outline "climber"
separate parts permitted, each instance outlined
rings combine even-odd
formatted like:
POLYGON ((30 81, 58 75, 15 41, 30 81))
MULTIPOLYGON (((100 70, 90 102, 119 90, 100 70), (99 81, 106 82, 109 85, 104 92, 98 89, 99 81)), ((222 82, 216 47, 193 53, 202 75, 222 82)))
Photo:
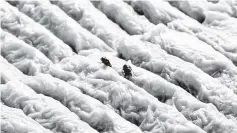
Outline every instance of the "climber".
POLYGON ((123 67, 123 70, 124 76, 127 80, 128 79, 132 76, 132 70, 130 66, 125 64, 123 67))
POLYGON ((111 65, 109 60, 105 57, 102 57, 101 60, 104 65, 112 67, 112 65, 111 65))

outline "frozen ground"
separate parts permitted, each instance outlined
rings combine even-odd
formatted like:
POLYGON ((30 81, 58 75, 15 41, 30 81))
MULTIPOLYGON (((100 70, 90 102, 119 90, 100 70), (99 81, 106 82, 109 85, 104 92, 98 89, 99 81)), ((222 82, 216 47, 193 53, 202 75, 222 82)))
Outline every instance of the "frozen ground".
POLYGON ((119 0, 69 0, 65 1, 55 0, 33 0, 10 1, 0 0, 0 8, 1 24, 0 35, 1 39, 0 44, 1 51, 0 64, 1 83, 0 87, 1 95, 1 132, 8 133, 125 133, 237 133, 237 33, 237 2, 233 0, 219 0, 219 2, 209 2, 205 0, 195 1, 188 0, 182 1, 148 0, 144 1, 134 0, 129 1, 119 0))

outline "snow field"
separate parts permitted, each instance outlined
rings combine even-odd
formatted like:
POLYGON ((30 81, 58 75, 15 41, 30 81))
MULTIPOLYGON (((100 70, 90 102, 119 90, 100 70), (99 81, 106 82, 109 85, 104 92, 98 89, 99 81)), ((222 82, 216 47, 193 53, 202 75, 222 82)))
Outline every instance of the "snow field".
POLYGON ((168 105, 162 103, 145 91, 122 77, 112 69, 108 67, 104 67, 101 63, 90 61, 90 59, 82 56, 75 56, 63 59, 59 64, 63 70, 77 73, 79 79, 74 81, 70 81, 69 83, 81 89, 84 93, 89 95, 97 99, 106 104, 110 104, 121 116, 135 124, 139 126, 143 131, 154 132, 163 132, 165 131, 170 132, 174 131, 181 132, 205 132, 200 129, 185 119, 181 113, 180 113, 174 108, 168 105), (172 120, 172 123, 168 122, 172 120), (168 126, 173 125, 174 126, 168 126))
POLYGON ((21 109, 28 117, 30 117, 40 124, 44 127, 51 130, 51 131, 55 133, 68 132, 81 132, 94 133, 98 132, 93 129, 87 124, 80 120, 77 116, 77 115, 69 111, 67 108, 57 101, 49 97, 40 94, 36 94, 31 88, 22 83, 18 81, 10 81, 5 84, 6 85, 0 85, 1 89, 0 89, 2 96, 1 95, 1 100, 8 106, 21 109))
POLYGON ((4 133, 26 133, 24 132, 32 133, 53 133, 43 127, 38 123, 34 121, 34 120, 29 117, 28 117, 24 114, 22 110, 14 108, 11 108, 5 105, 1 102, 0 104, 1 108, 1 132, 4 133))
POLYGON ((50 1, 59 7, 75 20, 84 28, 85 28, 102 40, 108 45, 112 48, 116 50, 118 42, 125 36, 129 35, 124 31, 115 23, 114 23, 110 20, 104 14, 94 7, 90 1, 88 0, 68 0, 66 1, 50 1))
POLYGON ((150 0, 142 1, 104 0, 100 1, 80 0, 55 1, 51 0, 43 0, 7 1, 1 0, 0 8, 1 24, 1 39, 0 43, 1 51, 1 67, 0 71, 1 77, 0 91, 3 96, 0 104, 6 109, 4 114, 0 114, 3 120, 4 132, 51 132, 59 133, 90 132, 116 133, 147 132, 155 133, 160 132, 173 133, 194 132, 233 133, 237 132, 237 95, 237 78, 236 53, 237 19, 233 17, 237 10, 235 1, 231 0, 225 1, 221 0, 217 3, 213 3, 202 0, 200 5, 195 5, 193 1, 174 2, 158 0, 154 1, 150 0), (124 79, 123 64, 131 65, 132 76, 124 79), (101 57, 107 57, 113 67, 106 66, 101 62, 101 57), (183 13, 188 13, 186 9, 193 9, 187 16, 183 13), (32 125, 23 129, 26 123, 32 125), (18 111, 20 116, 16 113, 12 111, 18 111))
POLYGON ((109 18, 113 21, 120 25, 122 28, 130 34, 133 35, 142 34, 148 31, 154 27, 154 25, 147 20, 144 16, 139 16, 129 5, 125 3, 121 0, 102 0, 100 1, 91 1, 95 7, 99 9, 102 12, 109 18))
POLYGON ((167 1, 161 0, 143 0, 145 1, 137 0, 130 0, 132 1, 127 1, 134 9, 137 12, 139 12, 145 15, 150 21, 151 22, 157 25, 158 24, 160 23, 167 24, 167 23, 177 19, 189 19, 189 17, 185 15, 185 14, 178 10, 174 7, 170 5, 167 1))
POLYGON ((87 49, 96 48, 102 51, 114 51, 101 40, 82 27, 75 21, 59 8, 57 6, 53 5, 47 0, 38 0, 30 1, 32 0, 27 0, 25 1, 15 1, 14 5, 22 12, 30 17, 34 20, 42 25, 52 32, 55 35, 73 48, 75 52, 79 52, 80 50, 87 49))
POLYGON ((195 21, 191 20, 176 20, 169 23, 168 22, 168 27, 175 30, 182 32, 185 32, 195 36, 199 39, 207 44, 211 45, 213 48, 227 57, 236 65, 237 63, 237 47, 236 38, 227 34, 222 31, 215 30, 204 26, 201 24, 195 21))
POLYGON ((221 83, 225 85, 231 89, 236 93, 237 93, 237 68, 230 60, 214 49, 209 45, 201 41, 195 37, 187 33, 181 32, 176 31, 169 28, 162 24, 159 24, 149 32, 145 33, 141 38, 142 40, 147 41, 161 46, 162 50, 163 48, 167 53, 178 57, 186 61, 190 62, 194 64, 202 70, 213 77, 218 79, 221 83))
POLYGON ((35 73, 39 73, 43 71, 43 68, 53 63, 42 53, 33 47, 25 43, 24 41, 20 40, 11 34, 1 30, 1 40, 0 44, 1 48, 1 54, 8 62, 12 64, 20 70, 25 74, 30 75, 34 75, 35 73))
POLYGON ((2 2, 0 6, 1 8, 1 28, 6 31, 11 33, 16 36, 20 39, 33 46, 43 53, 46 56, 53 62, 58 62, 63 58, 68 57, 73 55, 72 49, 61 41, 61 40, 54 36, 51 32, 46 29, 41 25, 35 22, 27 16, 22 13, 20 13, 17 9, 6 2, 4 1, 0 1, 2 2))
POLYGON ((159 101, 163 102, 167 104, 175 106, 177 110, 181 112, 187 119, 192 121, 195 124, 199 126, 207 132, 219 132, 221 133, 226 131, 231 132, 237 132, 236 124, 229 120, 222 114, 211 104, 208 104, 201 102, 181 88, 170 83, 164 79, 152 73, 141 68, 135 66, 130 63, 116 57, 113 53, 105 52, 100 52, 97 50, 89 50, 87 51, 83 51, 78 54, 88 57, 90 61, 91 60, 95 62, 100 62, 100 57, 105 57, 109 59, 113 69, 119 74, 123 77, 122 70, 123 64, 129 64, 132 68, 133 72, 133 76, 130 80, 135 84, 143 88, 148 92, 155 97, 159 99, 159 101))
POLYGON ((216 106, 218 110, 227 115, 236 116, 237 100, 237 96, 230 89, 223 85, 218 81, 205 73, 192 64, 184 61, 174 56, 168 54, 158 46, 153 44, 148 43, 144 44, 139 41, 135 40, 131 41, 132 40, 124 40, 124 42, 119 45, 118 52, 120 56, 127 60, 131 60, 133 64, 148 70, 152 72, 161 76, 170 82, 180 86, 188 91, 197 98, 203 102, 212 103, 216 106))

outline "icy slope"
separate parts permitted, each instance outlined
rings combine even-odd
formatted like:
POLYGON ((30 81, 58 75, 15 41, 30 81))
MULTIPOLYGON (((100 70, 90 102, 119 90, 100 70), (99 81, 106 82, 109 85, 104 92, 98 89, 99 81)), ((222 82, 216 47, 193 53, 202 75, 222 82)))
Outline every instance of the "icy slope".
POLYGON ((146 45, 136 40, 130 41, 132 40, 124 40, 124 42, 119 45, 118 52, 120 56, 128 60, 131 60, 133 64, 137 65, 161 76, 170 82, 178 85, 185 89, 189 90, 190 92, 194 92, 193 95, 201 101, 206 102, 212 103, 216 106, 218 110, 222 111, 224 114, 229 115, 236 116, 237 102, 237 96, 233 92, 233 91, 228 88, 215 79, 206 74, 202 71, 192 64, 184 61, 174 56, 168 54, 157 45, 147 43, 146 45))
POLYGON ((205 19, 205 12, 210 11, 214 11, 216 12, 229 14, 230 16, 237 17, 237 4, 235 0, 219 0, 219 2, 217 3, 213 3, 209 2, 206 0, 184 0, 180 1, 170 1, 171 5, 175 6, 176 7, 180 10, 182 11, 191 17, 197 20, 202 23, 205 19))
POLYGON ((64 106, 57 101, 49 97, 43 95, 37 94, 29 87, 22 83, 18 81, 10 81, 6 83, 8 84, 2 85, 0 86, 0 90, 2 95, 1 100, 8 106, 21 109, 25 114, 33 119, 39 123, 44 127, 51 130, 51 131, 55 133, 70 132, 94 133, 98 132, 93 129, 87 124, 80 120, 75 114, 71 112, 64 106))
POLYGON ((171 29, 162 24, 158 24, 156 27, 149 32, 144 34, 141 39, 162 46, 160 47, 166 51, 166 52, 170 54, 178 57, 186 61, 190 62, 194 64, 202 70, 207 73, 213 77, 218 79, 221 83, 225 85, 231 89, 236 93, 237 93, 237 67, 227 58, 207 44, 193 36, 189 34, 183 32, 179 32, 171 29))
POLYGON ((126 31, 131 35, 142 34, 148 31, 154 27, 154 25, 152 24, 143 16, 138 15, 129 5, 125 3, 121 0, 107 0, 93 1, 94 0, 90 1, 93 3, 95 7, 96 7, 105 14, 106 14, 106 16, 118 24, 126 31))
POLYGON ((13 4, 22 12, 24 13, 48 29, 52 32, 58 37, 73 48, 76 52, 79 52, 80 50, 87 49, 95 48, 99 49, 103 51, 114 51, 101 40, 82 27, 75 21, 64 12, 56 6, 51 4, 49 1, 45 0, 38 0, 30 1, 32 0, 27 0, 25 1, 18 1, 10 2, 13 4))
POLYGON ((237 49, 236 36, 231 36, 226 33, 225 32, 216 30, 206 27, 195 21, 185 20, 176 20, 168 24, 168 27, 179 31, 188 33, 197 37, 197 38, 210 45, 216 50, 218 51, 227 57, 236 65, 237 65, 237 49))
POLYGON ((115 23, 114 23, 110 20, 101 12, 93 6, 91 2, 88 0, 72 0, 62 1, 58 1, 52 0, 54 1, 50 1, 55 4, 59 7, 75 20, 83 27, 85 28, 98 37, 111 47, 111 48, 116 49, 117 47, 118 42, 123 39, 124 36, 128 36, 128 34, 124 31, 115 23))
POLYGON ((18 37, 18 38, 35 47, 44 54, 51 60, 54 62, 59 62, 62 58, 71 56, 74 54, 73 53, 70 47, 65 44, 59 39, 56 37, 41 25, 35 22, 31 19, 25 15, 21 13, 14 7, 10 5, 6 2, 5 1, 1 1, 0 7, 1 9, 0 14, 1 12, 1 28, 13 34, 18 37))
POLYGON ((156 132, 163 132, 165 131, 170 132, 174 131, 181 132, 203 132, 202 130, 195 126, 184 118, 182 114, 172 107, 168 105, 162 103, 142 89, 127 80, 123 78, 119 75, 112 69, 108 67, 104 67, 103 64, 92 61, 88 58, 79 55, 68 58, 63 59, 59 64, 63 70, 74 72, 79 76, 79 80, 71 81, 70 84, 78 87, 85 93, 97 99, 106 104, 110 104, 121 116, 135 124, 139 126, 143 131, 156 132), (80 83, 84 81, 86 83, 80 83), (172 123, 168 122, 172 120, 172 123), (172 124, 174 126, 168 126, 172 124))
POLYGON ((211 104, 206 104, 201 102, 186 92, 181 88, 170 83, 157 75, 143 69, 130 64, 123 60, 118 58, 111 53, 100 52, 97 50, 90 50, 88 51, 83 51, 78 54, 86 56, 91 60, 95 62, 100 62, 100 57, 105 57, 109 59, 113 69, 122 76, 123 76, 122 72, 123 64, 128 64, 132 67, 133 75, 130 79, 130 81, 143 88, 152 95, 157 98, 162 102, 175 106, 177 110, 179 110, 186 118, 190 120, 195 124, 199 126, 203 129, 208 132, 216 132, 214 133, 221 132, 219 133, 228 132, 237 132, 236 124, 226 119, 226 117, 222 114, 211 104))
POLYGON ((38 123, 36 122, 32 119, 28 117, 19 109, 11 108, 7 106, 0 103, 1 111, 1 132, 4 133, 40 133, 51 133, 51 132, 43 127, 38 123))
POLYGON ((127 2, 133 7, 135 11, 139 12, 145 15, 152 23, 157 24, 162 23, 167 24, 167 23, 177 19, 189 19, 189 17, 185 15, 185 14, 178 10, 174 7, 170 5, 167 1, 161 0, 132 0, 127 2))
POLYGON ((11 34, 6 32, 2 30, 0 30, 1 32, 1 40, 0 44, 1 48, 1 55, 5 58, 12 64, 24 73, 26 74, 33 75, 36 73, 38 73, 42 72, 44 67, 49 65, 53 63, 39 51, 33 47, 20 40, 11 34), (27 67, 24 66, 29 66, 27 67))

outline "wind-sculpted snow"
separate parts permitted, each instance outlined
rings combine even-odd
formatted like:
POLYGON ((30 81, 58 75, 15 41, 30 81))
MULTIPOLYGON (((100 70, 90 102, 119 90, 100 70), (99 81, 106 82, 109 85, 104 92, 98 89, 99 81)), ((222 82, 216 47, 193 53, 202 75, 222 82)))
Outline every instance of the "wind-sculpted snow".
POLYGON ((32 119, 28 117, 19 109, 11 108, 7 106, 0 103, 1 111, 1 133, 37 133, 53 133, 43 127, 38 123, 36 122, 32 119))
POLYGON ((112 48, 116 49, 118 41, 120 41, 123 37, 124 36, 128 36, 128 34, 124 31, 115 23, 114 23, 110 20, 101 12, 93 6, 89 0, 70 0, 64 1, 66 0, 61 1, 57 1, 53 0, 54 1, 50 1, 55 4, 63 10, 70 16, 76 20, 79 24, 101 39, 112 48))
POLYGON ((71 111, 75 113, 84 121, 85 121, 100 132, 119 133, 137 133, 141 132, 139 128, 132 124, 122 118, 117 114, 110 108, 104 105, 98 101, 88 96, 81 93, 80 89, 76 88, 61 80, 46 74, 38 74, 38 75, 30 77, 25 78, 21 80, 24 83, 28 85, 37 92, 40 93, 50 96, 58 100, 63 104, 68 107, 71 111))
MULTIPOLYGON (((14 80, 24 77, 24 74, 22 72, 12 65, 5 59, 1 56, 0 57, 0 61, 1 67, 0 71, 1 79, 1 84, 5 83, 11 80, 14 80), (14 73, 11 72, 14 71, 14 73)), ((1 48, 2 50, 2 45, 1 48)))
POLYGON ((89 95, 97 99, 106 104, 110 105, 124 118, 139 126, 143 131, 154 132, 170 132, 174 131, 179 132, 204 132, 198 127, 197 127, 185 119, 181 113, 180 113, 173 107, 160 102, 155 98, 145 91, 127 80, 123 78, 115 71, 109 67, 104 67, 102 63, 92 61, 88 58, 79 55, 63 59, 59 64, 63 70, 77 73, 80 78, 74 81, 70 81, 69 83, 81 89, 84 93, 89 95), (170 120, 173 123, 169 123, 170 120))
POLYGON ((105 57, 110 60, 113 69, 123 77, 122 70, 124 64, 128 64, 132 67, 133 75, 129 80, 139 86, 143 88, 148 92, 155 97, 159 99, 159 101, 163 102, 167 104, 175 106, 177 110, 181 112, 186 118, 206 131, 209 132, 221 133, 226 132, 236 132, 237 128, 236 124, 229 120, 222 114, 211 104, 202 103, 190 94, 189 94, 181 88, 170 83, 164 79, 159 76, 152 73, 144 69, 135 66, 123 60, 118 58, 112 53, 99 52, 98 50, 89 50, 87 51, 83 51, 78 54, 86 56, 91 60, 95 62, 100 62, 100 57, 105 57))
POLYGON ((168 53, 172 55, 176 56, 186 61, 190 62, 194 64, 202 70, 207 73, 213 77, 218 79, 221 83, 225 85, 231 89, 236 93, 237 93, 237 67, 227 58, 207 44, 193 36, 189 34, 183 32, 179 32, 171 29, 162 24, 158 24, 156 27, 149 32, 144 34, 142 38, 142 39, 161 46, 162 50, 163 48, 168 53))
POLYGON ((90 127, 90 126, 79 119, 76 114, 70 112, 67 108, 57 101, 49 97, 39 94, 35 93, 31 88, 22 83, 18 81, 10 81, 5 84, 6 85, 1 85, 1 89, 0 89, 2 96, 1 95, 1 100, 8 106, 21 109, 25 114, 33 119, 39 123, 44 127, 51 130, 52 132, 57 133, 63 133, 61 132, 68 133, 76 132, 89 133, 96 133, 96 131, 90 127))
POLYGON ((27 16, 22 13, 21 13, 14 7, 13 7, 6 2, 5 1, 1 1, 1 6, 0 4, 1 9, 0 14, 1 12, 1 28, 13 34, 18 37, 18 38, 35 47, 44 54, 51 60, 54 62, 58 62, 63 58, 68 57, 73 55, 73 53, 70 47, 65 44, 59 39, 41 25, 35 22, 27 16))
POLYGON ((132 1, 128 1, 130 5, 134 8, 135 11, 140 12, 140 13, 145 15, 152 23, 157 24, 162 23, 167 24, 167 23, 177 19, 189 19, 189 17, 185 15, 185 14, 178 10, 174 7, 170 5, 167 1, 161 0, 130 0, 132 1))
POLYGON ((237 17, 237 4, 236 0, 219 0, 219 2, 214 4, 214 3, 209 2, 206 0, 184 0, 180 1, 170 1, 171 5, 172 5, 176 7, 180 10, 182 11, 191 17, 197 20, 201 23, 205 20, 206 14, 204 14, 208 11, 214 11, 220 13, 225 13, 231 15, 229 16, 237 17))
MULTIPOLYGON (((170 82, 180 86, 193 94, 197 98, 203 102, 212 103, 217 107, 217 109, 226 115, 230 115, 236 117, 237 113, 236 108, 237 110, 237 96, 233 92, 233 91, 228 88, 215 79, 208 75, 192 64, 184 61, 174 56, 168 54, 157 45, 152 44, 148 43, 142 43, 139 41, 134 39, 133 41, 129 40, 124 40, 119 46, 118 51, 119 55, 127 60, 131 60, 133 64, 137 65, 161 76, 170 82)), ((235 119, 237 118, 232 118, 235 119)))
POLYGON ((179 31, 188 33, 197 37, 197 38, 210 45, 216 50, 218 51, 230 59, 233 63, 237 65, 237 49, 236 36, 231 36, 226 33, 225 33, 222 31, 215 30, 204 26, 197 22, 192 20, 176 20, 168 24, 168 27, 179 31))
POLYGON ((204 22, 203 21, 203 25, 212 29, 226 33, 228 36, 233 38, 237 39, 237 27, 236 22, 237 24, 237 18, 230 17, 227 15, 222 13, 212 12, 207 12, 206 14, 206 18, 204 22))
POLYGON ((154 27, 154 25, 152 24, 143 16, 138 15, 129 5, 125 3, 121 0, 108 0, 92 1, 94 0, 90 1, 93 3, 95 7, 96 7, 104 13, 109 18, 118 24, 126 31, 130 34, 133 35, 138 34, 142 34, 148 31, 154 27))
POLYGON ((101 50, 102 51, 114 51, 101 40, 82 27, 75 21, 64 12, 56 6, 51 4, 49 1, 45 0, 27 0, 25 1, 16 1, 12 2, 19 10, 20 11, 24 13, 48 29, 52 32, 59 38, 69 45, 77 52, 81 50, 86 49, 96 48, 101 50))
POLYGON ((35 75, 33 74, 38 73, 42 72, 43 68, 44 67, 49 65, 53 63, 39 51, 33 47, 20 40, 11 34, 6 32, 2 30, 0 30, 1 32, 1 40, 0 44, 1 48, 1 54, 8 62, 12 64, 20 70, 25 74, 30 75, 35 75))

